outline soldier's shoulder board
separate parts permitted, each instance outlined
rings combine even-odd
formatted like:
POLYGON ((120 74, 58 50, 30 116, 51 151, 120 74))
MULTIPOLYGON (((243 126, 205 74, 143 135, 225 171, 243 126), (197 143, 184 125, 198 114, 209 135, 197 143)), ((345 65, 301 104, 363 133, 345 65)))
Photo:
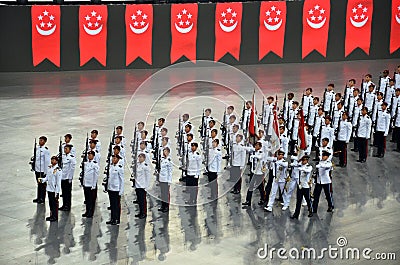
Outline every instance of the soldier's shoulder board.
POLYGON ((120 168, 122 168, 122 165, 119 165, 120 168))
POLYGON ((71 155, 69 156, 73 157, 75 156, 71 155))
POLYGON ((95 161, 93 161, 93 163, 98 163, 95 161))
POLYGON ((200 155, 199 152, 197 152, 194 154, 200 155))
POLYGON ((148 166, 148 164, 146 163, 143 164, 146 166, 148 166))
POLYGON ((47 145, 45 148, 46 149, 48 149, 47 145))

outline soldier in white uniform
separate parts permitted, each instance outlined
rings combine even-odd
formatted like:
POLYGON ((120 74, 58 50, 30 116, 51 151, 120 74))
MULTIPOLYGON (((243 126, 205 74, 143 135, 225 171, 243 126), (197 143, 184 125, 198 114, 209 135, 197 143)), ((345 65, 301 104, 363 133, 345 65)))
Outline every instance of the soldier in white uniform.
POLYGON ((379 77, 380 80, 379 81, 380 87, 378 88, 379 92, 380 92, 384 93, 386 88, 389 84, 390 77, 389 76, 389 70, 384 70, 383 73, 383 75, 379 77))
POLYGON ((83 181, 84 193, 86 205, 86 210, 82 217, 92 218, 94 213, 95 208, 95 204, 97 196, 97 183, 99 175, 99 164, 95 160, 95 151, 92 150, 88 152, 88 161, 84 163, 84 170, 83 181))
POLYGON ((307 203, 308 209, 308 213, 309 211, 308 217, 312 217, 313 215, 311 202, 310 195, 310 180, 312 169, 312 165, 308 164, 309 156, 303 156, 301 159, 302 166, 299 169, 299 180, 297 188, 296 208, 294 214, 290 217, 293 219, 298 219, 300 212, 302 202, 303 198, 304 197, 307 203))
POLYGON ((352 97, 355 84, 356 84, 356 80, 354 79, 350 79, 348 82, 348 84, 345 90, 344 101, 344 106, 347 110, 348 108, 348 106, 350 97, 352 97))
POLYGON ((91 132, 91 136, 89 140, 90 142, 90 140, 94 140, 96 141, 96 145, 95 148, 100 154, 101 150, 101 143, 99 139, 98 138, 98 130, 92 130, 91 132))
POLYGON ((147 138, 148 132, 149 131, 143 130, 142 130, 140 138, 138 142, 138 147, 140 147, 140 144, 143 142, 145 142, 146 150, 150 152, 152 148, 151 144, 151 140, 147 138))
POLYGON ((312 107, 313 103, 312 88, 307 88, 304 95, 302 97, 302 110, 303 108, 304 116, 307 117, 308 115, 309 109, 312 107))
POLYGON ((45 203, 46 193, 46 183, 42 183, 38 181, 40 177, 41 178, 45 178, 47 171, 47 169, 50 164, 50 153, 48 149, 45 145, 47 141, 47 137, 43 136, 42 135, 39 139, 39 144, 36 148, 36 152, 35 157, 37 158, 33 161, 34 163, 34 168, 37 186, 37 197, 32 201, 35 203, 41 204, 45 203))
POLYGON ((292 105, 292 109, 290 110, 289 117, 288 127, 289 133, 288 132, 289 146, 289 155, 294 153, 296 142, 297 144, 297 138, 299 121, 298 118, 299 111, 298 107, 299 103, 297 101, 293 101, 292 105))
POLYGON ((246 198, 246 201, 241 204, 245 207, 251 206, 251 201, 253 192, 257 187, 260 192, 260 200, 259 205, 263 205, 266 199, 265 196, 265 192, 263 183, 264 181, 265 171, 267 170, 266 166, 265 155, 262 149, 262 142, 256 142, 254 146, 255 153, 250 156, 251 166, 251 172, 253 175, 250 181, 248 190, 246 198))
POLYGON ((249 121, 250 121, 250 117, 252 105, 253 104, 252 101, 248 101, 245 103, 245 107, 244 112, 241 118, 241 122, 240 120, 241 126, 240 126, 243 130, 244 138, 247 138, 249 121))
POLYGON ((389 81, 389 85, 387 89, 386 94, 384 96, 384 102, 388 103, 388 108, 392 107, 391 106, 392 98, 395 97, 395 84, 394 79, 390 79, 389 81))
POLYGON ((208 168, 208 180, 210 184, 211 195, 210 199, 212 200, 216 200, 218 196, 218 187, 217 178, 218 174, 221 170, 222 154, 221 150, 219 146, 219 139, 214 139, 212 143, 212 147, 209 151, 208 168))
POLYGON ((118 155, 119 159, 118 160, 118 164, 122 166, 122 168, 124 167, 125 163, 125 157, 122 157, 121 154, 121 147, 117 145, 116 144, 113 148, 113 155, 118 155))
POLYGON ((72 154, 72 150, 71 145, 68 144, 64 146, 64 153, 62 157, 62 173, 61 186, 63 201, 63 206, 59 208, 59 210, 64 211, 70 211, 71 207, 71 202, 72 182, 76 165, 76 157, 72 154))
POLYGON ((231 155, 231 159, 230 176, 231 180, 235 181, 235 184, 233 189, 230 193, 236 194, 240 194, 241 190, 242 178, 241 174, 243 169, 244 169, 246 161, 246 149, 243 143, 243 135, 239 134, 237 134, 235 138, 234 137, 235 141, 232 145, 231 155))
POLYGON ((125 158, 126 151, 125 150, 124 146, 122 142, 124 138, 121 136, 116 136, 114 140, 114 146, 119 146, 120 148, 120 156, 124 158, 125 158))
POLYGON ((170 185, 172 182, 172 173, 173 167, 172 162, 170 156, 170 148, 166 146, 163 150, 163 157, 161 158, 160 167, 159 180, 159 184, 161 192, 161 207, 157 210, 164 212, 168 212, 169 210, 170 189, 170 185))
POLYGON ((125 147, 126 145, 126 139, 122 132, 123 131, 123 127, 121 126, 117 126, 115 130, 117 131, 115 131, 116 135, 115 133, 114 143, 115 143, 115 139, 116 137, 120 137, 121 139, 121 145, 125 147))
POLYGON ((90 140, 89 143, 89 150, 87 151, 93 151, 95 155, 94 156, 94 161, 96 161, 96 162, 100 167, 100 163, 101 155, 97 148, 97 145, 98 141, 96 140, 90 140))
POLYGON ((50 217, 47 217, 46 220, 51 222, 58 221, 58 202, 59 194, 61 190, 61 183, 62 171, 58 165, 58 156, 51 156, 51 164, 48 166, 46 174, 44 178, 40 178, 39 181, 42 183, 47 183, 46 188, 48 194, 50 213, 50 217))
MULTIPOLYGON (((272 187, 270 195, 268 202, 268 204, 264 209, 269 212, 270 212, 272 211, 272 207, 275 201, 276 195, 278 191, 278 187, 282 194, 284 194, 284 188, 287 176, 287 172, 288 162, 284 160, 284 154, 282 151, 278 151, 277 156, 278 154, 277 159, 273 164, 273 169, 275 178, 272 184, 272 187)), ((285 198, 285 196, 282 197, 285 198)))
POLYGON ((353 116, 352 121, 353 131, 352 135, 354 139, 354 148, 350 150, 358 153, 358 144, 356 134, 355 134, 359 124, 359 120, 361 116, 361 112, 363 107, 363 100, 362 98, 358 98, 356 107, 355 108, 353 112, 354 113, 353 116))
POLYGON ((329 147, 333 148, 332 147, 333 143, 333 140, 335 136, 335 130, 331 125, 331 118, 328 116, 326 116, 325 119, 325 123, 326 124, 322 125, 320 136, 321 141, 319 144, 319 146, 321 146, 323 137, 324 138, 328 138, 329 140, 329 147))
POLYGON ((352 131, 352 125, 348 120, 348 116, 347 112, 344 112, 341 117, 341 119, 340 126, 337 127, 336 150, 334 150, 339 152, 339 166, 342 167, 346 167, 347 165, 347 144, 349 143, 352 131))
POLYGON ((395 87, 396 89, 400 89, 400 64, 397 68, 396 72, 394 74, 394 78, 393 78, 395 81, 395 87))
POLYGON ((110 220, 105 224, 116 225, 120 223, 121 206, 120 199, 123 194, 124 190, 124 171, 123 166, 118 161, 122 158, 118 155, 112 155, 112 162, 110 166, 107 190, 109 197, 110 206, 111 210, 111 216, 110 220))
POLYGON ((135 189, 137 197, 137 202, 139 206, 139 213, 134 216, 142 219, 147 217, 147 201, 146 197, 147 193, 147 190, 150 186, 150 176, 151 178, 150 165, 145 162, 146 156, 142 153, 138 155, 138 159, 137 172, 135 179, 135 189))
POLYGON ((188 160, 187 161, 187 167, 186 186, 189 187, 189 200, 186 202, 191 205, 198 203, 197 202, 198 184, 199 178, 201 171, 202 159, 200 154, 197 150, 199 144, 192 142, 190 146, 191 146, 191 150, 189 152, 187 156, 188 160))
POLYGON ((369 87, 372 83, 373 85, 372 79, 372 75, 370 74, 366 74, 364 80, 362 84, 361 91, 361 96, 364 100, 366 94, 369 90, 369 87))
POLYGON ((373 112, 374 102, 376 101, 375 86, 376 85, 372 84, 367 88, 369 88, 368 92, 366 92, 364 99, 364 106, 368 108, 371 112, 371 113, 373 112))
POLYGON ((325 196, 328 204, 328 208, 327 212, 333 212, 334 206, 333 204, 332 189, 331 173, 332 169, 332 162, 328 160, 330 153, 325 150, 322 154, 322 159, 316 166, 317 172, 317 176, 314 191, 313 209, 313 213, 317 213, 318 206, 321 193, 322 189, 324 190, 325 196))
POLYGON ((394 151, 399 152, 400 152, 400 102, 397 102, 397 105, 395 109, 395 113, 393 117, 393 124, 394 128, 393 129, 393 133, 395 137, 394 137, 397 142, 396 150, 395 148, 394 151))
POLYGON ((71 144, 72 136, 71 134, 66 134, 64 137, 65 142, 62 145, 62 154, 64 154, 64 149, 65 145, 70 145, 71 147, 71 152, 70 152, 75 158, 76 156, 76 148, 71 144))
POLYGON ((282 208, 283 211, 287 210, 289 206, 291 198, 292 195, 299 181, 299 170, 301 166, 302 166, 301 161, 298 156, 291 156, 292 163, 290 164, 291 170, 291 172, 290 179, 286 179, 285 187, 285 191, 283 194, 283 198, 284 204, 282 208))
POLYGON ((384 102, 381 105, 381 110, 378 111, 378 113, 376 117, 375 134, 375 138, 376 144, 378 148, 377 153, 375 157, 383 158, 385 153, 386 145, 386 136, 388 135, 389 131, 390 123, 391 119, 390 115, 387 111, 387 104, 388 103, 384 102))
POLYGON ((333 91, 334 87, 334 84, 329 84, 325 93, 324 94, 323 110, 327 116, 328 115, 331 113, 329 113, 331 108, 332 102, 334 101, 335 97, 335 92, 333 91))
POLYGON ((287 138, 286 131, 284 126, 280 126, 279 128, 280 132, 280 151, 284 152, 284 157, 286 160, 287 156, 289 147, 289 139, 287 138))
POLYGON ((330 146, 329 148, 329 139, 327 138, 323 138, 322 141, 322 145, 319 149, 318 154, 318 159, 315 161, 321 161, 322 159, 322 152, 324 152, 325 151, 330 153, 330 155, 328 159, 328 161, 332 161, 333 155, 333 150, 330 146))
POLYGON ((359 119, 359 126, 357 132, 357 140, 359 152, 359 158, 357 162, 365 163, 367 158, 367 153, 368 139, 370 138, 371 128, 372 122, 370 118, 367 114, 368 112, 368 108, 363 106, 362 110, 361 115, 359 119))
POLYGON ((325 121, 324 116, 324 112, 322 108, 319 108, 318 111, 317 115, 315 119, 313 128, 312 137, 312 150, 316 150, 317 148, 317 140, 319 135, 321 131, 322 125, 323 125, 325 121))
MULTIPOLYGON (((274 99, 271 95, 267 98, 267 102, 264 105, 264 111, 262 114, 262 119, 265 130, 268 130, 267 126, 268 126, 270 122, 272 122, 273 117, 274 99)), ((270 135, 271 132, 266 131, 266 135, 270 135)))

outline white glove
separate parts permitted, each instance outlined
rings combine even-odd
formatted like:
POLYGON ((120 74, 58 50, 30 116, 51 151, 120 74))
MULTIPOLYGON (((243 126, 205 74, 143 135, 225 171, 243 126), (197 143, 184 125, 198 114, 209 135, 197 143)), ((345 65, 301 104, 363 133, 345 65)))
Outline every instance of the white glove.
POLYGON ((72 179, 69 179, 69 183, 71 184, 72 183, 72 179))

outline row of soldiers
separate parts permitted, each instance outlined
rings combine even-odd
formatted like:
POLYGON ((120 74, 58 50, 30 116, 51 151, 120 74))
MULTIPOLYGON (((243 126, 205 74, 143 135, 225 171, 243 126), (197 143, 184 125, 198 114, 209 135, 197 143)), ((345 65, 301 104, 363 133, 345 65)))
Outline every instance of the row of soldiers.
MULTIPOLYGON (((359 162, 364 163, 367 158, 368 138, 374 137, 374 143, 378 148, 376 157, 384 157, 387 133, 393 129, 393 141, 397 142, 397 151, 400 151, 400 120, 399 109, 400 88, 395 86, 399 73, 392 79, 388 78, 388 72, 385 70, 377 85, 371 82, 372 76, 367 74, 362 82, 361 88, 355 88, 356 80, 350 79, 343 93, 334 93, 335 85, 330 83, 324 91, 322 100, 312 95, 312 88, 306 89, 300 103, 294 99, 294 93, 289 93, 284 99, 280 112, 274 97, 268 97, 262 105, 262 111, 256 118, 255 125, 262 129, 251 132, 250 123, 253 106, 252 100, 245 102, 241 117, 236 114, 234 106, 228 106, 224 113, 221 128, 217 129, 216 120, 211 117, 211 109, 205 109, 199 129, 195 133, 195 126, 190 122, 189 114, 184 114, 179 120, 175 136, 180 163, 181 177, 179 181, 190 187, 187 205, 197 204, 197 185, 202 174, 207 175, 211 190, 211 201, 218 198, 217 176, 222 172, 222 160, 226 158, 231 180, 235 183, 231 193, 241 194, 242 176, 248 164, 250 173, 250 184, 243 206, 250 207, 253 190, 257 188, 260 192, 260 203, 266 211, 271 211, 276 197, 283 199, 283 210, 288 209, 292 193, 297 187, 297 196, 296 209, 292 217, 298 218, 301 204, 308 205, 309 217, 317 210, 320 193, 324 189, 328 204, 328 211, 333 211, 332 188, 331 184, 332 156, 339 155, 339 166, 345 167, 347 163, 347 143, 354 141, 353 151, 359 151, 359 162), (309 163, 310 155, 315 150, 315 161, 319 161, 315 171, 309 163), (274 132, 273 121, 278 112, 278 131, 274 132), (278 148, 272 138, 274 133, 279 135, 278 148), (305 128, 305 139, 300 139, 302 124, 305 128), (305 150, 299 149, 301 140, 307 143, 305 150), (313 187, 314 201, 310 199, 313 187), (195 141, 198 132, 199 141, 195 141)), ((155 164, 155 181, 160 188, 162 204, 159 210, 167 213, 169 209, 169 188, 172 182, 171 139, 163 117, 153 124, 153 132, 151 138, 143 122, 138 122, 135 127, 134 136, 131 142, 132 167, 133 171, 131 179, 134 183, 139 209, 138 218, 145 218, 147 214, 146 196, 151 184, 151 163, 155 164)), ((46 188, 49 193, 51 212, 50 220, 57 220, 57 208, 55 203, 61 187, 64 205, 59 210, 71 210, 71 189, 76 161, 74 148, 70 143, 72 135, 65 135, 65 144, 60 144, 61 155, 51 157, 45 146, 45 137, 40 138, 34 161, 34 169, 38 183, 38 195, 35 202, 44 203, 46 188), (56 180, 60 175, 61 185, 49 185, 52 175, 56 180)), ((109 224, 118 224, 120 219, 120 199, 124 189, 124 169, 126 158, 126 140, 122 133, 122 127, 118 126, 113 132, 107 155, 106 177, 104 181, 105 189, 109 194, 111 214, 109 224)), ((101 144, 97 137, 98 132, 94 129, 86 141, 81 168, 81 184, 84 188, 86 211, 84 217, 92 217, 97 196, 97 185, 99 171, 101 144)))

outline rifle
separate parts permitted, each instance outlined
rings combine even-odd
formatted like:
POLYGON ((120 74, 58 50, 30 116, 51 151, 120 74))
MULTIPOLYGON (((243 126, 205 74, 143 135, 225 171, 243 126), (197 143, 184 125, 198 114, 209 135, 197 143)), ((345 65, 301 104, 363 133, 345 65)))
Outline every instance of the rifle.
POLYGON ((62 141, 60 136, 59 145, 59 149, 58 147, 59 152, 57 156, 58 156, 58 166, 61 170, 62 168, 62 141))
POLYGON ((316 143, 317 141, 318 146, 320 146, 321 142, 322 127, 323 120, 322 122, 322 119, 320 123, 319 134, 318 132, 316 143))
POLYGON ((397 105, 395 110, 395 114, 391 120, 392 126, 394 129, 395 125, 397 119, 399 107, 400 103, 399 105, 399 101, 398 100, 397 105))
POLYGON ((325 112, 326 97, 327 89, 328 88, 325 88, 323 95, 323 102, 322 107, 325 112))
POLYGON ((284 102, 283 103, 283 107, 280 114, 285 118, 284 115, 285 111, 286 113, 287 101, 287 97, 286 99, 287 96, 285 92, 284 102))
POLYGON ((220 128, 221 130, 223 145, 226 146, 226 142, 227 130, 226 113, 226 111, 225 109, 223 116, 223 123, 221 124, 221 128, 220 128))
POLYGON ((158 140, 158 135, 155 134, 157 134, 156 123, 156 119, 153 125, 152 137, 151 142, 152 140, 151 144, 153 149, 155 148, 156 140, 157 138, 158 140))
POLYGON ((335 132, 335 136, 336 140, 338 140, 338 136, 340 131, 340 128, 342 117, 339 117, 338 125, 337 128, 336 127, 334 134, 335 132))
POLYGON ((347 100, 347 104, 345 105, 347 105, 345 109, 345 111, 349 113, 350 107, 350 100, 352 96, 353 95, 349 95, 349 96, 347 100))
POLYGON ((262 113, 261 120, 261 124, 264 124, 265 110, 265 99, 263 95, 262 108, 262 113))
POLYGON ((318 110, 316 111, 314 111, 314 115, 313 124, 311 127, 311 134, 313 137, 314 133, 314 129, 316 125, 316 119, 318 115, 318 110))
POLYGON ((246 123, 245 118, 246 104, 244 101, 242 112, 241 120, 243 132, 245 131, 245 121, 246 123))
POLYGON ((137 170, 137 159, 138 143, 137 132, 137 128, 135 125, 134 138, 135 139, 131 140, 131 144, 132 162, 132 166, 131 164, 132 171, 130 181, 132 181, 132 187, 136 186, 135 185, 135 178, 137 170))
POLYGON ((386 83, 386 84, 383 97, 383 101, 387 100, 386 99, 386 96, 388 87, 388 83, 386 83))
POLYGON ((36 155, 37 145, 37 141, 35 137, 35 140, 33 148, 33 155, 30 160, 29 164, 31 165, 31 171, 35 172, 33 171, 35 171, 36 155))
POLYGON ((361 113, 360 112, 357 120, 357 122, 355 131, 355 135, 353 136, 358 137, 358 133, 359 125, 361 117, 361 113))
POLYGON ((85 162, 87 162, 88 156, 89 141, 88 132, 87 135, 85 143, 85 149, 81 157, 83 158, 81 164, 80 168, 81 168, 80 176, 79 178, 81 186, 83 186, 84 176, 84 170, 85 162))
POLYGON ((107 163, 104 171, 105 177, 103 178, 103 182, 102 184, 104 189, 103 190, 104 193, 107 193, 108 191, 108 183, 110 171, 110 167, 112 158, 112 149, 113 141, 111 138, 109 145, 107 157, 106 162, 107 163))
POLYGON ((110 142, 115 143, 115 125, 114 127, 112 137, 112 141, 110 142))
POLYGON ((309 124, 309 120, 311 108, 311 102, 309 102, 308 105, 307 115, 306 122, 307 126, 309 124))
POLYGON ((268 133, 270 127, 271 117, 271 110, 269 110, 267 124, 265 131, 264 139, 265 138, 270 139, 268 138, 267 138, 269 134, 268 133))
POLYGON ((367 114, 369 114, 370 117, 371 115, 371 119, 375 109, 375 105, 376 99, 374 96, 373 101, 373 103, 371 111, 367 114))
POLYGON ((293 110, 293 114, 294 112, 293 116, 291 129, 289 131, 290 139, 289 137, 290 142, 292 139, 294 127, 296 116, 295 110, 293 110))
POLYGON ((181 156, 182 154, 182 145, 183 131, 182 131, 183 129, 181 125, 182 124, 181 117, 179 114, 178 123, 178 148, 177 146, 178 155, 181 156))
POLYGON ((329 113, 328 113, 330 117, 332 117, 332 113, 334 109, 333 107, 334 105, 334 100, 335 102, 334 97, 332 97, 331 99, 330 110, 329 108, 329 113))
POLYGON ((364 88, 364 80, 362 77, 361 84, 361 96, 365 101, 364 93, 365 89, 364 88))
POLYGON ((207 133, 204 139, 203 146, 204 144, 204 149, 203 147, 204 152, 203 153, 205 158, 203 164, 205 165, 206 169, 206 171, 208 171, 209 155, 209 137, 208 133, 207 133))

